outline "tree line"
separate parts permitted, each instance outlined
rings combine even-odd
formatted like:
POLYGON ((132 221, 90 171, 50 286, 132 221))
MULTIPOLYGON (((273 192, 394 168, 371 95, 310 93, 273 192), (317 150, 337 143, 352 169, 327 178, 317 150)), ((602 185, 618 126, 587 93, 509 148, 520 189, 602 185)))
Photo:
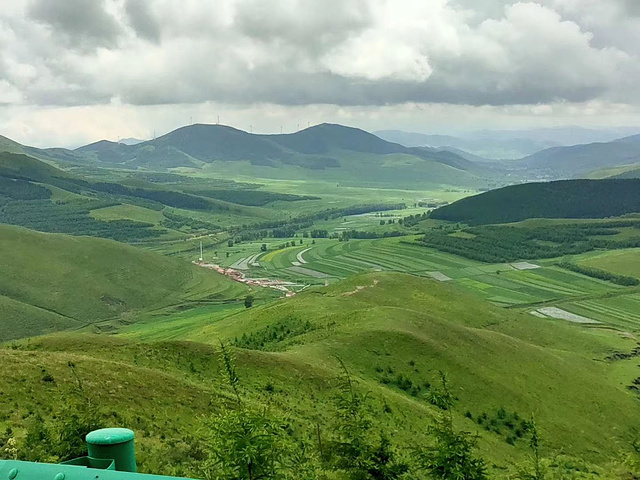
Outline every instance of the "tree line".
POLYGON ((457 235, 449 229, 434 229, 429 231, 416 243, 467 258, 489 263, 510 262, 524 259, 553 258, 568 255, 573 255, 599 249, 607 250, 640 247, 640 235, 623 240, 608 238, 621 232, 615 227, 619 225, 638 227, 637 223, 612 222, 607 224, 595 223, 550 225, 546 226, 484 226, 470 227, 460 230, 463 235, 457 235))

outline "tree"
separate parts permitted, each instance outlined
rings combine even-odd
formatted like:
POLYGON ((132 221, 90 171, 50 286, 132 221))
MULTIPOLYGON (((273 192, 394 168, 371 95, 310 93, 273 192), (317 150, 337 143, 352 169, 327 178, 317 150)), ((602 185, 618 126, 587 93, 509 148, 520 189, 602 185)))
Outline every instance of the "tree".
POLYGON ((314 457, 298 442, 290 435, 291 427, 287 421, 270 416, 267 410, 253 411, 243 401, 240 392, 240 382, 235 367, 235 362, 231 353, 222 342, 219 358, 221 368, 235 398, 235 408, 213 416, 208 420, 207 443, 206 448, 207 458, 203 466, 204 477, 208 480, 246 480, 271 479, 316 478, 314 457))
POLYGON ((263 243, 261 246, 261 250, 262 252, 266 252, 267 250, 267 244, 263 243))
POLYGON ((228 246, 229 248, 233 247, 234 243, 235 242, 231 239, 229 239, 228 242, 228 246))
POLYGON ((532 417, 529 423, 529 429, 531 432, 529 447, 532 453, 531 460, 531 468, 524 468, 519 472, 518 477, 523 480, 544 480, 546 476, 545 468, 542 462, 542 458, 540 452, 540 435, 533 416, 532 417))
POLYGON ((348 478, 356 480, 374 479, 391 480, 400 478, 409 470, 408 464, 398 457, 395 449, 386 435, 381 430, 378 442, 373 442, 371 432, 373 423, 368 412, 368 396, 356 391, 353 381, 343 361, 338 359, 343 373, 340 382, 340 392, 336 399, 337 420, 333 441, 329 443, 330 449, 327 459, 332 469, 346 473, 348 478))
POLYGON ((244 304, 246 308, 250 308, 252 307, 254 302, 254 298, 253 295, 250 294, 246 296, 244 300, 244 304))
POLYGON ((430 446, 417 451, 420 465, 433 479, 450 480, 483 480, 487 479, 485 462, 474 454, 478 438, 467 432, 455 431, 452 414, 453 398, 449 390, 446 376, 441 372, 442 389, 438 396, 442 403, 441 407, 443 411, 433 426, 429 428, 429 433, 434 437, 434 443, 430 446))

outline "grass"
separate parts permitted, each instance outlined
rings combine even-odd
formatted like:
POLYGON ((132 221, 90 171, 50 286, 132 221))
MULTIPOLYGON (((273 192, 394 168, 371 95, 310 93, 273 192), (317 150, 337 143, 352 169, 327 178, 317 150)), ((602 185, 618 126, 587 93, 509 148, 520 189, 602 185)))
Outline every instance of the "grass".
POLYGON ((134 205, 124 204, 93 210, 91 212, 91 216, 99 220, 107 221, 124 219, 141 222, 156 224, 162 221, 164 217, 161 212, 134 205))
POLYGON ((39 233, 18 227, 0 226, 0 307, 7 315, 0 327, 0 339, 4 340, 48 332, 62 328, 75 327, 111 318, 127 318, 138 312, 169 305, 200 300, 217 301, 242 297, 248 289, 214 272, 199 268, 184 262, 108 240, 39 233))
MULTIPOLYGON (((511 447, 502 436, 461 417, 468 410, 474 417, 503 408, 527 417, 533 412, 544 433, 546 451, 562 451, 606 469, 618 452, 612 445, 625 445, 637 423, 640 405, 634 394, 624 388, 638 375, 634 360, 622 361, 626 367, 603 360, 614 352, 631 350, 637 342, 612 330, 588 328, 557 320, 536 318, 524 312, 494 307, 478 297, 462 293, 457 286, 402 274, 371 273, 355 276, 324 289, 312 289, 293 298, 246 309, 239 306, 207 307, 153 317, 121 329, 116 341, 125 345, 117 355, 118 361, 133 364, 131 350, 173 351, 160 363, 153 354, 134 354, 139 366, 182 374, 195 384, 215 385, 214 368, 201 366, 202 358, 191 352, 205 348, 175 342, 186 340, 215 346, 220 339, 233 342, 247 333, 256 346, 271 326, 299 321, 310 322, 313 328, 295 330, 267 346, 273 353, 237 349, 237 358, 246 393, 256 402, 264 401, 264 385, 271 384, 275 392, 268 397, 271 405, 292 415, 301 428, 313 430, 310 421, 326 421, 331 380, 339 374, 335 354, 341 357, 364 389, 369 390, 377 403, 387 405, 391 413, 381 414, 378 420, 394 428, 397 441, 406 445, 424 442, 424 433, 435 411, 425 398, 424 382, 435 384, 440 369, 448 373, 458 401, 455 410, 457 420, 463 427, 480 433, 482 451, 491 461, 503 466, 523 458, 527 441, 519 440, 511 447), (394 379, 400 374, 422 389, 414 393, 400 388, 394 379), (195 373, 186 373, 190 361, 195 365, 195 373), (136 343, 166 341, 172 343, 136 343)), ((54 337, 30 342, 29 350, 88 353, 84 338, 54 337)), ((103 340, 88 340, 92 357, 104 358, 110 355, 107 347, 94 347, 103 340)), ((504 477, 506 471, 494 470, 495 479, 504 477)))
POLYGON ((640 278, 640 249, 627 249, 614 251, 600 252, 579 257, 578 264, 582 266, 597 268, 603 270, 616 274, 640 278))

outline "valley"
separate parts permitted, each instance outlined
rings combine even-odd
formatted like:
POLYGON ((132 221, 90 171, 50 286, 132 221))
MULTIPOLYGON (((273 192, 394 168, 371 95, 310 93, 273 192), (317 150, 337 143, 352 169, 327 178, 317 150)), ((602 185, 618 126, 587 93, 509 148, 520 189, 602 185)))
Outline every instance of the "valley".
MULTIPOLYGON (((555 478, 627 478, 640 412, 637 357, 640 331, 640 208, 637 179, 572 180, 519 184, 528 178, 508 167, 471 161, 451 152, 421 151, 386 142, 360 130, 326 124, 291 135, 259 136, 219 126, 192 126, 135 146, 100 142, 73 151, 41 150, 6 142, 12 152, 0 153, 0 366, 0 433, 0 452, 10 436, 18 442, 21 459, 59 461, 32 448, 36 425, 57 433, 79 377, 97 406, 96 421, 124 426, 138 431, 142 471, 199 478, 207 449, 207 420, 237 411, 234 398, 240 396, 250 409, 288 420, 287 438, 304 446, 309 468, 340 478, 315 451, 339 438, 336 399, 345 370, 370 401, 371 437, 389 434, 396 453, 407 460, 414 445, 429 445, 433 423, 448 411, 456 428, 478 438, 477 452, 485 461, 489 478, 511 479, 529 462, 533 419, 542 433, 545 465, 555 478), (232 352, 239 383, 229 385, 223 348, 232 352), (440 371, 447 375, 453 404, 442 407, 440 371), (285 289, 261 287, 277 280, 285 289)), ((426 478, 418 464, 411 464, 416 478, 426 478)))

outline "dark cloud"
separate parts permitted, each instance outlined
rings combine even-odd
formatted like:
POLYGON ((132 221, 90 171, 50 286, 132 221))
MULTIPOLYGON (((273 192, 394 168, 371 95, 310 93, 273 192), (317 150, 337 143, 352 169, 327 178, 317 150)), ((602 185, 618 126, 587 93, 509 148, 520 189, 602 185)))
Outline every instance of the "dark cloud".
POLYGON ((69 47, 82 50, 98 47, 115 47, 122 32, 122 28, 115 18, 106 12, 104 8, 105 2, 101 0, 35 0, 28 6, 28 14, 33 20, 51 27, 56 35, 64 38, 69 47))
POLYGON ((156 17, 151 12, 148 0, 127 0, 125 4, 125 11, 131 25, 134 29, 139 37, 143 38, 152 42, 159 42, 161 37, 161 28, 156 17))
POLYGON ((288 2, 266 2, 262 0, 242 0, 238 5, 234 19, 234 23, 240 33, 261 42, 290 43, 310 52, 321 53, 370 26, 372 21, 371 3, 364 0, 347 1, 339 0, 325 0, 321 2, 312 2, 304 0, 296 0, 288 2))
POLYGON ((640 16, 640 1, 638 0, 622 0, 625 8, 625 10, 629 15, 634 16, 640 16))

